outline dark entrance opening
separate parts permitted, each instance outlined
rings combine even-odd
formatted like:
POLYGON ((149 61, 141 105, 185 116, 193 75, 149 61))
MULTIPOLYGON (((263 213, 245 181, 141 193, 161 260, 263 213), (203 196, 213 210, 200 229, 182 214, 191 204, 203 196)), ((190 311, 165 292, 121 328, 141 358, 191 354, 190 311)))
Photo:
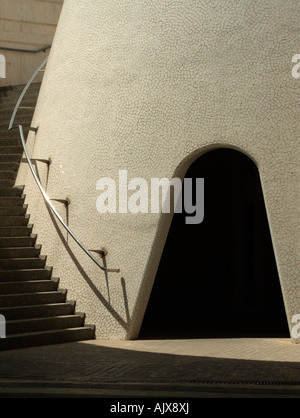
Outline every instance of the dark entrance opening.
POLYGON ((174 215, 141 328, 139 338, 220 338, 243 337, 289 337, 288 327, 264 202, 258 170, 252 160, 240 152, 229 149, 218 149, 204 154, 193 163, 186 174, 186 178, 205 178, 205 214, 203 222, 197 225, 185 224, 185 213, 174 215))

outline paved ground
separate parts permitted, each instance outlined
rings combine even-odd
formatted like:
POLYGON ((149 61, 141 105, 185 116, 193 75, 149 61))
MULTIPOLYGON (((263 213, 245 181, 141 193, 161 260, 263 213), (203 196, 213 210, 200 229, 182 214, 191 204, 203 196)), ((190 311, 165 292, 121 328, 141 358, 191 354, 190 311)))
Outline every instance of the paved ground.
POLYGON ((190 398, 217 397, 300 397, 300 345, 293 345, 289 339, 229 339, 195 340, 123 341, 106 341, 98 340, 15 350, 0 353, 0 397, 100 397, 105 398, 148 397, 190 398))

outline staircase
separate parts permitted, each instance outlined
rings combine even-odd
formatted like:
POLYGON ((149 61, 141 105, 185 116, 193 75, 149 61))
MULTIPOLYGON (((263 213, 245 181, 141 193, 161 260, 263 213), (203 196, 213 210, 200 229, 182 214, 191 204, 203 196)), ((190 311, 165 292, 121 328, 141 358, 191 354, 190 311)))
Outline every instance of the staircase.
MULTIPOLYGON (((8 132, 7 129, 14 106, 24 86, 0 88, 0 313, 6 318, 6 338, 0 338, 0 350, 19 348, 84 340, 95 339, 95 327, 85 325, 85 314, 75 313, 75 302, 66 300, 67 291, 59 288, 59 279, 52 277, 52 268, 46 265, 46 256, 41 255, 41 246, 36 244, 37 236, 33 234, 25 201, 24 186, 15 186, 15 180, 23 152, 18 129, 8 132)), ((41 83, 33 83, 22 102, 24 109, 20 109, 15 122, 23 125, 24 135, 27 135, 34 109, 28 109, 35 106, 41 83)))

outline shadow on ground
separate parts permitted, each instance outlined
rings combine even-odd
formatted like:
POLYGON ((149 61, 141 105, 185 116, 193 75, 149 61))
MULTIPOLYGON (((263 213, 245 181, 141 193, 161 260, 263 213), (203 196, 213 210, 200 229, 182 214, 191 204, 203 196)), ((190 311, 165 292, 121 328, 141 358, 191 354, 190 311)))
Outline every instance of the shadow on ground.
POLYGON ((203 357, 146 352, 126 349, 112 348, 86 343, 69 343, 57 345, 31 348, 0 352, 0 393, 4 381, 39 381, 46 382, 94 384, 103 383, 157 383, 176 384, 180 383, 191 384, 205 383, 250 384, 269 384, 300 385, 300 363, 293 362, 244 360, 225 358, 203 357))

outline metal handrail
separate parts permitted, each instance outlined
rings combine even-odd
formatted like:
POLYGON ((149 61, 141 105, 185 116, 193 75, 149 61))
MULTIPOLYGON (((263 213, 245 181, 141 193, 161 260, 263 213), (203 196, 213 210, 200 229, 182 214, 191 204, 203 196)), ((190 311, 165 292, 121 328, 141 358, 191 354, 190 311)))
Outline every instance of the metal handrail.
POLYGON ((27 161, 32 174, 41 192, 46 203, 51 210, 62 225, 75 241, 81 248, 92 260, 98 267, 106 272, 119 272, 119 269, 109 269, 104 266, 100 263, 80 241, 77 237, 71 230, 56 210, 50 199, 44 190, 35 171, 28 153, 26 146, 23 130, 23 126, 19 124, 19 125, 14 126, 14 120, 21 102, 28 88, 39 71, 43 67, 47 61, 48 56, 37 69, 32 76, 24 88, 15 106, 10 122, 8 130, 18 127, 19 129, 21 141, 25 155, 27 161))
POLYGON ((0 46, 0 50, 12 51, 17 52, 35 53, 37 53, 42 51, 46 51, 47 49, 51 48, 51 45, 47 45, 47 46, 42 47, 35 50, 33 49, 26 49, 18 48, 4 47, 0 46))

